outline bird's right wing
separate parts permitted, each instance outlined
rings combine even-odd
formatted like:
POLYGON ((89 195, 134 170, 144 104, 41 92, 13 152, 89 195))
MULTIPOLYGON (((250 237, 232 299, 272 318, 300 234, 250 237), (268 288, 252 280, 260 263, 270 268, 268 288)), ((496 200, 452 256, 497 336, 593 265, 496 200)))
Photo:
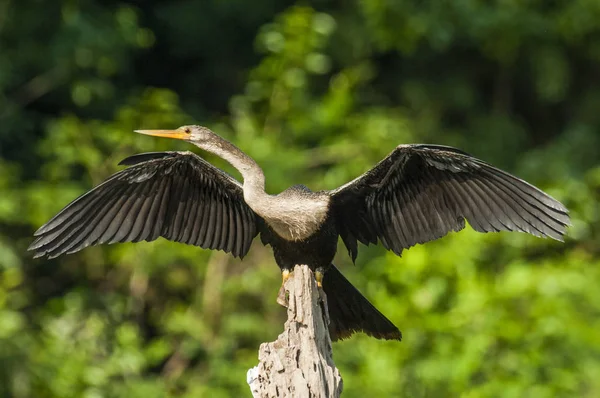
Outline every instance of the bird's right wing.
POLYGON ((191 152, 158 152, 135 155, 125 159, 120 163, 129 167, 113 175, 100 185, 76 199, 35 232, 36 240, 28 247, 35 252, 35 257, 46 256, 50 258, 66 253, 73 253, 91 245, 120 242, 152 241, 160 237, 170 240, 212 249, 220 249, 239 257, 247 253, 253 239, 257 234, 257 216, 244 201, 242 187, 238 181, 191 152))
POLYGON ((442 237, 451 231, 459 231, 465 227, 465 218, 476 231, 485 232, 505 230, 526 232, 538 236, 561 240, 569 221, 567 209, 559 202, 535 187, 522 180, 454 148, 435 145, 399 145, 395 150, 372 169, 349 183, 331 192, 331 205, 336 217, 339 232, 353 259, 357 253, 357 240, 365 244, 374 243, 379 239, 386 248, 398 254, 414 245, 442 237))

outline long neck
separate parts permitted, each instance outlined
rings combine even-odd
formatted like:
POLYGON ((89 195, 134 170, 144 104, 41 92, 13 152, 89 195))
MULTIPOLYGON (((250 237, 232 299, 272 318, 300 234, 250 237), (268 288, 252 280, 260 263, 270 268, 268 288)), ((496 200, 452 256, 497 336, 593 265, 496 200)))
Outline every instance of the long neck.
POLYGON ((247 204, 255 211, 259 212, 259 210, 267 204, 270 197, 265 191, 265 177, 263 171, 260 167, 253 159, 227 140, 215 135, 220 140, 209 143, 196 145, 201 148, 218 156, 225 160, 240 172, 243 178, 243 186, 244 198, 247 204))

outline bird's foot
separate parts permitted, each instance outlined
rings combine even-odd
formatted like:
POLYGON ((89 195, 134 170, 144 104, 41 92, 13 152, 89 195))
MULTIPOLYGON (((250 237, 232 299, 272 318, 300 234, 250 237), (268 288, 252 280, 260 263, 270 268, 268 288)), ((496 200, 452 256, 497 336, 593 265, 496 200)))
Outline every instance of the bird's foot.
POLYGON ((324 273, 321 269, 317 269, 315 273, 315 277, 317 284, 318 292, 319 296, 319 300, 322 309, 324 321, 326 326, 328 326, 330 322, 327 301, 327 296, 324 291, 322 284, 324 273))
POLYGON ((285 288, 285 282, 294 274, 288 270, 283 270, 282 273, 282 284, 278 294, 277 301, 282 306, 287 308, 289 303, 289 293, 285 288))

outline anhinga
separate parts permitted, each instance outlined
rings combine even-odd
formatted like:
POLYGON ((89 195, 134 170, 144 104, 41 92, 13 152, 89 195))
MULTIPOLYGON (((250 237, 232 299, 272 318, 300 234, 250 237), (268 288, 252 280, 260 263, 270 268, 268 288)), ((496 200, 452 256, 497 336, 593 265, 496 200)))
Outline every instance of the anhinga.
POLYGON ((568 211, 562 204, 528 183, 454 148, 444 146, 419 144, 399 146, 373 168, 354 180, 334 190, 313 192, 301 185, 294 186, 277 195, 266 194, 264 173, 256 162, 231 143, 202 126, 184 126, 174 130, 141 130, 137 133, 185 140, 226 160, 242 174, 243 184, 191 152, 162 152, 138 154, 124 159, 120 164, 129 166, 68 205, 35 233, 36 239, 29 248, 37 256, 55 257, 64 253, 73 253, 91 245, 119 242, 153 241, 159 237, 211 249, 219 249, 242 258, 249 250, 252 240, 260 233, 263 244, 272 246, 275 259, 285 279, 296 264, 307 264, 315 273, 318 283, 326 294, 330 320, 329 330, 332 340, 348 337, 358 330, 377 338, 401 340, 401 334, 397 327, 383 315, 331 264, 340 236, 354 262, 357 255, 357 242, 369 244, 378 242, 398 255, 415 244, 429 241, 465 228, 465 218, 477 232, 518 231, 561 240, 569 223, 568 211))

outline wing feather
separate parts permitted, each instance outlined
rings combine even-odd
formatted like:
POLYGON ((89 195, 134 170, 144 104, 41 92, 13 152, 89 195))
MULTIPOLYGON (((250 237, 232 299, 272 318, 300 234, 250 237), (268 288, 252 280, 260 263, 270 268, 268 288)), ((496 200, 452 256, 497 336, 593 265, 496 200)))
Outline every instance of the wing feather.
POLYGON ((129 234, 124 240, 134 242, 138 241, 138 238, 144 229, 147 218, 151 205, 151 197, 149 194, 153 189, 156 185, 157 181, 153 181, 149 184, 145 184, 144 188, 140 191, 138 196, 136 199, 139 203, 132 211, 133 214, 137 214, 129 234))
POLYGON ((185 217, 183 221, 182 230, 178 240, 183 243, 190 244, 190 240, 193 230, 193 218, 197 212, 198 200, 198 189, 190 184, 189 197, 186 201, 186 206, 184 211, 185 217))
POLYGON ((354 261, 357 251, 356 240, 366 244, 374 243, 379 239, 384 246, 398 254, 414 245, 442 237, 451 231, 459 231, 465 227, 465 219, 478 232, 492 232, 505 230, 525 232, 538 236, 561 240, 570 221, 567 209, 559 202, 535 187, 524 181, 454 148, 435 145, 416 144, 400 146, 373 168, 354 180, 331 192, 331 204, 338 230, 354 261))
POLYGON ((199 235, 198 240, 198 246, 209 246, 211 241, 207 242, 207 238, 213 233, 213 228, 210 223, 214 223, 214 210, 212 209, 213 201, 210 194, 210 188, 206 187, 203 197, 204 198, 203 205, 203 222, 201 226, 199 235))
POLYGON ((224 248, 228 247, 227 246, 227 239, 228 217, 228 211, 226 203, 223 202, 223 198, 219 198, 220 202, 219 210, 220 214, 219 222, 220 232, 219 236, 219 241, 218 245, 224 248))
POLYGON ((73 253, 91 245, 120 242, 152 241, 160 237, 175 241, 228 252, 240 257, 246 254, 253 239, 258 233, 256 214, 245 204, 241 183, 191 152, 158 152, 135 155, 120 162, 130 167, 116 173, 101 184, 78 198, 68 205, 34 234, 36 238, 29 248, 35 252, 35 257, 45 256, 54 257, 66 253, 73 253))

